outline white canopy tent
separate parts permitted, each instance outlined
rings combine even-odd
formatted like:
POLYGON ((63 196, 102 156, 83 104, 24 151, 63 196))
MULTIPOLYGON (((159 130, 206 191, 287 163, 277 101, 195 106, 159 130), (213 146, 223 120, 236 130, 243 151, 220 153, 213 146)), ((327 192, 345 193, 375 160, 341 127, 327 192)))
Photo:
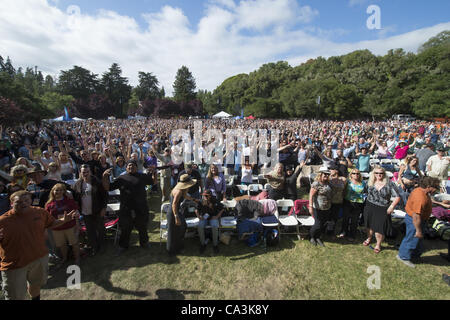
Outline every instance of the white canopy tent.
POLYGON ((233 116, 223 111, 222 111, 218 113, 214 115, 213 114, 213 118, 230 118, 233 116))

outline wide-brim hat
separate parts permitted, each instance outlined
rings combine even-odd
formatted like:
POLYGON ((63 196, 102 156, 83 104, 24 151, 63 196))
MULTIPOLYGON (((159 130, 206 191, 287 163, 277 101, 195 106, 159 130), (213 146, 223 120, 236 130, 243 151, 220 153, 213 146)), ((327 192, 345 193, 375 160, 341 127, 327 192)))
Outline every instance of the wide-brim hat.
POLYGON ((45 175, 46 171, 41 168, 37 166, 32 167, 34 168, 28 169, 27 174, 40 173, 44 173, 45 175))
POLYGON ((196 179, 192 179, 190 175, 186 174, 183 174, 180 178, 180 180, 174 188, 175 189, 180 190, 187 189, 193 186, 197 183, 197 181, 196 179))
POLYGON ((327 167, 323 166, 324 167, 320 167, 319 172, 322 173, 331 174, 331 173, 327 167))

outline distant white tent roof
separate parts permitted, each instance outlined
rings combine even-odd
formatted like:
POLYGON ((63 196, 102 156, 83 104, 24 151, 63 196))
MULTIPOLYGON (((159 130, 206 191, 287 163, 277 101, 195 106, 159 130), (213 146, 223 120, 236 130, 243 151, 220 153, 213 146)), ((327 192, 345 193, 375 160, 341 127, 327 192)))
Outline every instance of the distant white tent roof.
POLYGON ((76 117, 72 118, 73 120, 78 121, 83 121, 86 119, 77 118, 79 117, 76 117))
POLYGON ((63 121, 63 118, 65 117, 61 116, 53 119, 50 119, 50 121, 63 121))
POLYGON ((213 115, 213 118, 228 118, 233 116, 223 111, 222 111, 220 112, 215 115, 213 115))

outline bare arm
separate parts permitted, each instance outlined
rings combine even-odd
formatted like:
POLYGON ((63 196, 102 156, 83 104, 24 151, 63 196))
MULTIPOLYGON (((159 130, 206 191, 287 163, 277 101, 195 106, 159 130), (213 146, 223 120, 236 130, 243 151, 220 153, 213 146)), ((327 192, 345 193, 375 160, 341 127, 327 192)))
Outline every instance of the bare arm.
POLYGON ((310 214, 314 217, 313 204, 313 200, 316 195, 318 191, 317 189, 311 188, 309 196, 309 206, 308 206, 310 214))

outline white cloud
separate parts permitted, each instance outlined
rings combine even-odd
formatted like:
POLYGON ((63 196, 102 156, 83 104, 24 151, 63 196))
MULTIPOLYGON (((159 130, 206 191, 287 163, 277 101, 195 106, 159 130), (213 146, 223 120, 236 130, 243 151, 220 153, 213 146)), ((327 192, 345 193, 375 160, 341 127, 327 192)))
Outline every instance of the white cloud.
MULTIPOLYGON (((439 32, 450 28, 450 22, 396 36, 376 40, 353 43, 336 43, 331 40, 330 32, 307 24, 319 14, 312 8, 298 5, 296 1, 287 0, 269 1, 242 0, 238 2, 223 0, 213 0, 209 1, 203 16, 197 25, 193 26, 180 8, 165 6, 158 12, 142 14, 149 27, 142 29, 135 19, 109 10, 101 10, 91 16, 82 12, 61 10, 45 0, 3 0, 0 15, 0 55, 10 56, 15 66, 36 66, 45 73, 55 75, 76 65, 82 66, 100 75, 108 69, 113 62, 117 62, 132 85, 137 85, 138 71, 153 72, 170 96, 177 69, 185 64, 195 76, 198 89, 213 90, 228 77, 241 73, 250 73, 265 63, 286 59, 292 66, 318 56, 328 57, 367 48, 376 54, 385 54, 389 49, 401 47, 408 51, 416 51, 420 45, 439 32)), ((346 30, 342 30, 336 33, 345 34, 346 30)))

